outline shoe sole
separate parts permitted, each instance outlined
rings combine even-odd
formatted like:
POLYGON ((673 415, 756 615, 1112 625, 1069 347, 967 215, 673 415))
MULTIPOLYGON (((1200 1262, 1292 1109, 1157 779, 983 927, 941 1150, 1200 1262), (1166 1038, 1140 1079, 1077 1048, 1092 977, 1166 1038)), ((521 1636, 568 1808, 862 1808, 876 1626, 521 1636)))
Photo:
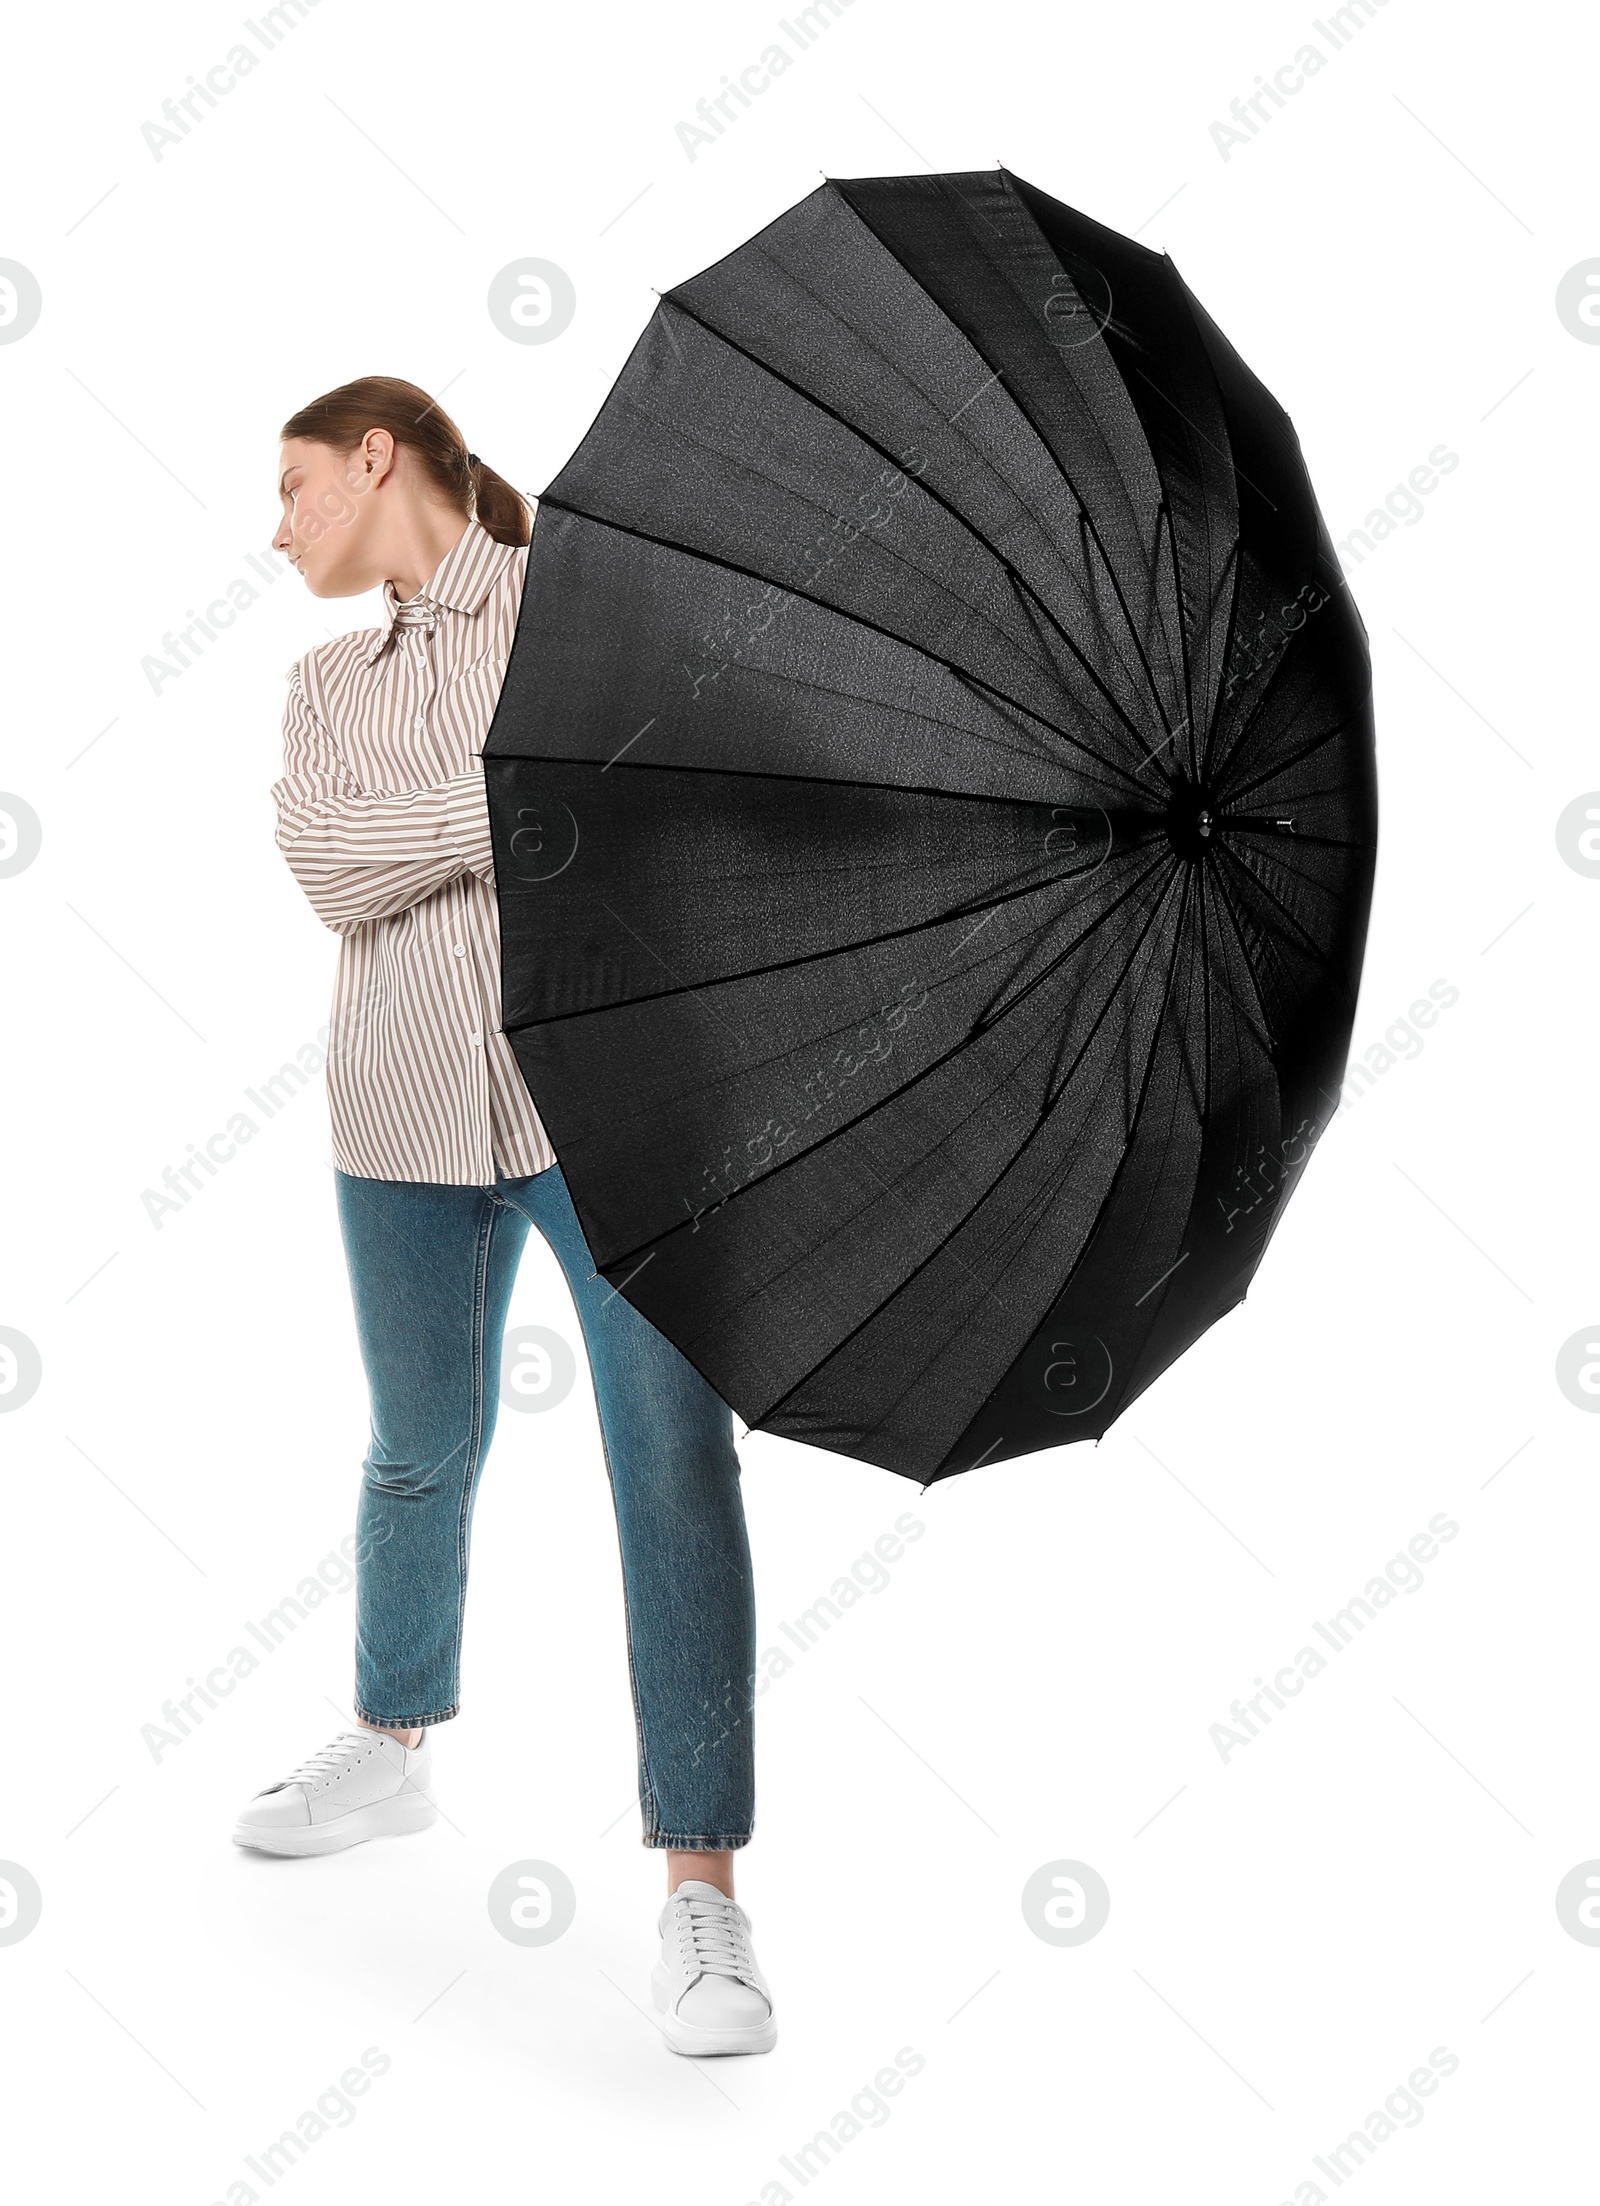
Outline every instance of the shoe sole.
POLYGON ((661 2017, 663 2040, 669 2050, 681 2055, 701 2057, 764 2053, 772 2049, 777 2041, 776 2019, 769 2015, 767 2021, 756 2031, 715 2031, 695 2028, 669 2016, 661 2017))
POLYGON ((688 2023, 665 2011, 659 1973, 652 1983, 652 1996, 658 2012, 664 2043, 675 2053, 690 2056, 720 2056, 762 2053, 772 2049, 777 2039, 776 2017, 771 2014, 760 2024, 741 2028, 713 2029, 688 2023))
POLYGON ((428 1828, 439 1814, 433 1800, 425 1794, 413 1793, 369 1804, 322 1825, 267 1828, 241 1822, 233 1832, 233 1842, 243 1847, 282 1856, 311 1857, 339 1851, 377 1837, 408 1834, 428 1828))

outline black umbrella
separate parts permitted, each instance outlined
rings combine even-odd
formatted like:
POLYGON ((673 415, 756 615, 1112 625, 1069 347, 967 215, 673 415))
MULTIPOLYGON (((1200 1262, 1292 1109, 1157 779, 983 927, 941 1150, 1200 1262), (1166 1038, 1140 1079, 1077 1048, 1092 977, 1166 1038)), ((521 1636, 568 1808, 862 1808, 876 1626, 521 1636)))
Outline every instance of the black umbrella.
POLYGON ((1095 1435, 1243 1294, 1341 1083, 1370 904, 1377 815, 1368 654, 1287 418, 1185 287, 1171 263, 1000 172, 828 182, 723 261, 663 296, 592 428, 539 504, 521 620, 485 753, 503 939, 503 1025, 555 1145, 600 1271, 693 1361, 747 1422, 930 1482, 988 1461, 1095 1435))

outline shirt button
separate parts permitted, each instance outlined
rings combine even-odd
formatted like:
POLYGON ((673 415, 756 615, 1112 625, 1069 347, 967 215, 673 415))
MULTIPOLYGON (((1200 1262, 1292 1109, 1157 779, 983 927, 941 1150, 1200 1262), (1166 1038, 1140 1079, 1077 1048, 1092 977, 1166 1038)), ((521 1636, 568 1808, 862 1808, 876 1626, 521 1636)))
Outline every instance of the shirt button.
POLYGON ((414 727, 417 731, 423 731, 425 724, 425 717, 420 713, 415 716, 414 727))
POLYGON ((475 1031, 469 1035, 469 1041, 476 1046, 481 1046, 482 1040, 481 1032, 475 1031))
POLYGON ((465 956, 465 949, 463 944, 459 943, 455 943, 452 947, 455 955, 460 956, 465 956))

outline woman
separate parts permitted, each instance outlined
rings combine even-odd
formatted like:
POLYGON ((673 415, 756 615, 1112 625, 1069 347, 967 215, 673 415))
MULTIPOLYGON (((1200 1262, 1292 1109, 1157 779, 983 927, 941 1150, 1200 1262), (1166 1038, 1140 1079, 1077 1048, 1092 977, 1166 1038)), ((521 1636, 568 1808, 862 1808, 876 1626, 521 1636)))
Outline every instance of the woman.
POLYGON ((499 918, 481 752, 515 633, 532 528, 522 497, 474 455, 428 394, 399 379, 370 376, 332 391, 294 415, 281 432, 281 524, 274 539, 319 599, 383 590, 384 623, 313 648, 290 669, 275 837, 314 911, 341 938, 327 1073, 338 1209, 372 1407, 359 1509, 355 1729, 344 1732, 243 1809, 235 1840, 273 1853, 319 1854, 433 1822, 432 1729, 455 1716, 473 1497, 494 1428, 507 1303, 531 1223, 563 1265, 589 1353, 621 1552, 644 1843, 668 1855, 654 1994, 668 2045, 693 2054, 766 2051, 776 2040, 772 2001, 733 1893, 732 1853, 749 1842, 754 1811, 749 1681, 756 1665, 752 1580, 730 1412, 702 1376, 597 1273, 550 1143, 500 1024, 499 918))

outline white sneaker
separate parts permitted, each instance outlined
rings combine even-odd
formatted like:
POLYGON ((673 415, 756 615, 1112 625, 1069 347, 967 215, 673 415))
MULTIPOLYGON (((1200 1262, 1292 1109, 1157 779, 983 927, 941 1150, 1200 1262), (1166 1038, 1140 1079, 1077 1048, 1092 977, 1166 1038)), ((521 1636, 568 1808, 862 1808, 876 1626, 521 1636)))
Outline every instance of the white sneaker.
POLYGON ((280 1781, 255 1796, 242 1811, 233 1835, 236 1844, 281 1855, 319 1855, 349 1847, 376 1836, 414 1832, 434 1823, 438 1812, 431 1797, 432 1765, 429 1729, 424 1728, 420 1744, 414 1749, 369 1730, 345 1731, 280 1781))
POLYGON ((653 2003, 661 2013, 664 2040, 674 2052, 704 2055, 755 2053, 772 2049, 777 2035, 771 1994, 750 1945, 750 1920, 741 1907, 709 1882, 691 1879, 681 1882, 666 1902, 659 1920, 663 1954, 653 1973, 653 2003))

